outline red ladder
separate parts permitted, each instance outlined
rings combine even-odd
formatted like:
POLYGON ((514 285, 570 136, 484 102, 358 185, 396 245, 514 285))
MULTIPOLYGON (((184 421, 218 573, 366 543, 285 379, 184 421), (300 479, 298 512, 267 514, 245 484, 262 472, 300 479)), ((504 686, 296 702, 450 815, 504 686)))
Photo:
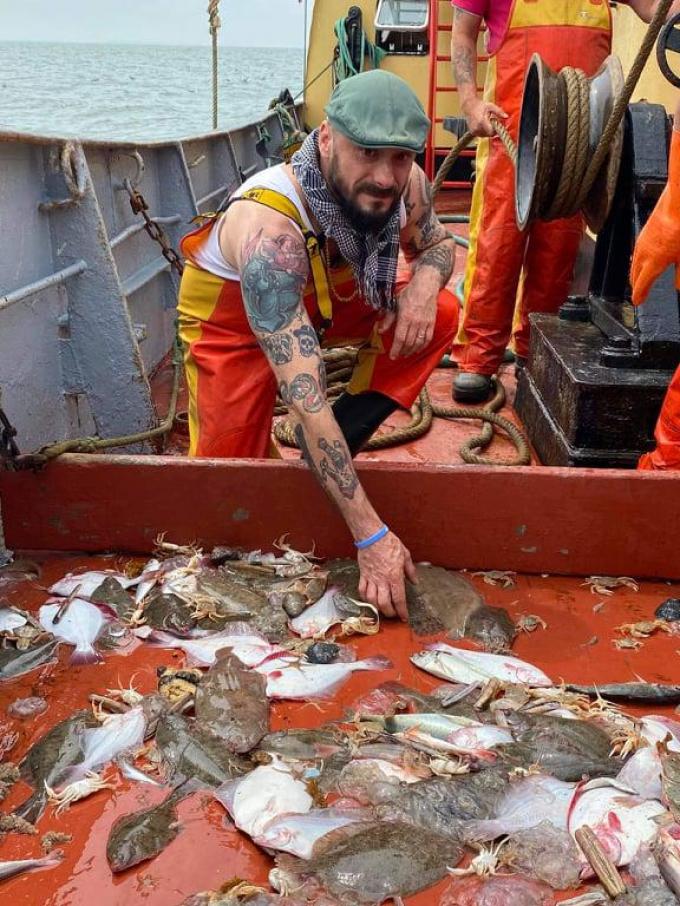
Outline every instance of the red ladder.
MULTIPOLYGON (((439 39, 441 34, 452 34, 451 16, 442 16, 441 4, 445 2, 451 11, 451 0, 431 0, 430 7, 429 39, 430 61, 428 111, 432 124, 425 156, 425 170, 430 181, 434 178, 439 167, 448 153, 455 143, 455 137, 451 134, 450 144, 438 144, 438 134, 445 115, 461 115, 457 104, 452 106, 451 100, 457 97, 457 86, 439 84, 439 63, 451 64, 450 51, 439 53, 439 39), (442 23, 442 17, 450 20, 442 23)), ((471 180, 450 180, 443 183, 443 188, 454 189, 471 189, 471 180)), ((476 152, 473 147, 461 151, 461 157, 474 158, 476 152)), ((478 62, 485 63, 489 57, 478 53, 478 62)), ((479 90, 484 90, 482 85, 479 90)))

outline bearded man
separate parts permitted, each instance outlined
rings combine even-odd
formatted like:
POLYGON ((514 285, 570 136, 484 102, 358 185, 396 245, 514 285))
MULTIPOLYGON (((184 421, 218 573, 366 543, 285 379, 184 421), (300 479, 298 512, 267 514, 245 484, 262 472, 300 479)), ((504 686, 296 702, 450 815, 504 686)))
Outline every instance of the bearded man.
POLYGON ((197 456, 264 457, 270 452, 273 413, 277 389, 290 409, 304 458, 344 518, 357 546, 361 596, 388 614, 406 618, 404 577, 416 579, 409 551, 381 520, 360 484, 352 460, 378 426, 399 406, 408 410, 452 341, 457 324, 457 302, 445 287, 453 269, 455 244, 434 213, 429 182, 414 158, 424 150, 430 124, 416 95, 401 78, 375 69, 338 83, 326 110, 326 120, 310 134, 291 161, 257 173, 236 191, 225 212, 185 238, 181 246, 187 262, 182 281, 178 308, 189 392, 190 453, 197 456), (320 345, 360 345, 359 359, 347 389, 331 408, 327 401, 320 345), (407 277, 397 269, 400 247, 409 266, 407 277))

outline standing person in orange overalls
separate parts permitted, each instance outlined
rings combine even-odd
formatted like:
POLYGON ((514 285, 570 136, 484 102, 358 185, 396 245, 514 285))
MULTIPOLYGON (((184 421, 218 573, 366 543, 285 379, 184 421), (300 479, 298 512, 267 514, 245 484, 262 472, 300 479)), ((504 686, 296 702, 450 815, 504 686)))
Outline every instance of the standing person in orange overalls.
MULTIPOLYGON (((635 246, 631 268, 632 301, 634 305, 642 304, 646 299, 655 280, 669 267, 675 267, 676 290, 680 289, 680 102, 675 111, 669 156, 667 184, 638 238, 635 246)), ((650 471, 680 470, 680 366, 673 376, 663 403, 655 431, 656 448, 643 456, 639 460, 638 469, 650 471)))
POLYGON ((408 550, 380 519, 359 482, 351 459, 386 417, 398 407, 409 408, 452 341, 458 320, 455 296, 444 288, 453 270, 455 244, 434 213, 428 181, 415 159, 425 146, 430 124, 416 95, 402 79, 375 69, 339 83, 326 109, 326 119, 307 139, 291 161, 260 172, 237 190, 225 213, 183 239, 182 250, 187 260, 181 283, 178 306, 180 334, 184 347, 189 400, 191 455, 258 458, 269 454, 273 413, 277 389, 297 423, 296 435, 306 461, 343 516, 357 546, 361 597, 379 607, 384 614, 406 618, 404 575, 415 581, 415 571, 408 550), (327 401, 318 332, 326 345, 361 344, 358 363, 347 390, 331 407, 327 401), (399 282, 397 263, 400 247, 411 267, 410 279, 399 282))
MULTIPOLYGON (((536 221, 521 233, 515 221, 515 170, 499 139, 494 136, 492 117, 500 119, 517 142, 524 77, 533 53, 539 53, 548 66, 557 71, 566 66, 580 69, 591 78, 611 52, 611 15, 608 0, 452 0, 454 11, 452 39, 452 64, 461 106, 471 132, 479 137, 476 159, 476 180, 472 201, 469 249, 465 276, 464 311, 453 353, 460 369, 454 381, 454 398, 465 403, 486 401, 491 391, 491 377, 496 373, 513 330, 513 315, 518 305, 514 344, 518 368, 525 364, 529 346, 529 314, 533 312, 556 312, 566 299, 584 226, 581 215, 550 222, 536 221), (479 98, 477 87, 477 39, 483 21, 487 24, 489 61, 484 96, 479 98)), ((645 22, 652 19, 657 0, 629 0, 628 4, 645 22)), ((676 1, 671 8, 672 15, 680 6, 676 1)))

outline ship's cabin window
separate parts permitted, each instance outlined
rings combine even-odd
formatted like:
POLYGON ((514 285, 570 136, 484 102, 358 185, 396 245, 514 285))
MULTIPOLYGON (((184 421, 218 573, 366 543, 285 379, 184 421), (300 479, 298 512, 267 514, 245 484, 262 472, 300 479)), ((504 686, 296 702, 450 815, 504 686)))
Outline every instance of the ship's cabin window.
POLYGON ((376 37, 376 44, 388 53, 395 54, 405 54, 426 55, 429 50, 429 37, 428 32, 430 9, 430 0, 379 0, 375 19, 376 37))

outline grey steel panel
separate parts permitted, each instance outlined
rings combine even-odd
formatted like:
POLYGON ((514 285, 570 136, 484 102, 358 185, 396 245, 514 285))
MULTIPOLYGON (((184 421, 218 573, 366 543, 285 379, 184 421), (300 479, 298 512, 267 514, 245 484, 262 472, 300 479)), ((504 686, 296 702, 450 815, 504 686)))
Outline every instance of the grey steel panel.
POLYGON ((174 249, 198 213, 212 210, 251 173, 280 160, 281 128, 277 116, 270 112, 262 122, 235 130, 188 137, 180 142, 78 142, 47 136, 0 132, 0 351, 0 386, 5 410, 18 429, 19 445, 25 451, 68 436, 128 434, 155 423, 148 378, 169 351, 173 340, 178 277, 159 254, 160 248, 143 229, 141 218, 132 212, 124 182, 130 178, 148 201, 150 216, 160 223, 174 249))

